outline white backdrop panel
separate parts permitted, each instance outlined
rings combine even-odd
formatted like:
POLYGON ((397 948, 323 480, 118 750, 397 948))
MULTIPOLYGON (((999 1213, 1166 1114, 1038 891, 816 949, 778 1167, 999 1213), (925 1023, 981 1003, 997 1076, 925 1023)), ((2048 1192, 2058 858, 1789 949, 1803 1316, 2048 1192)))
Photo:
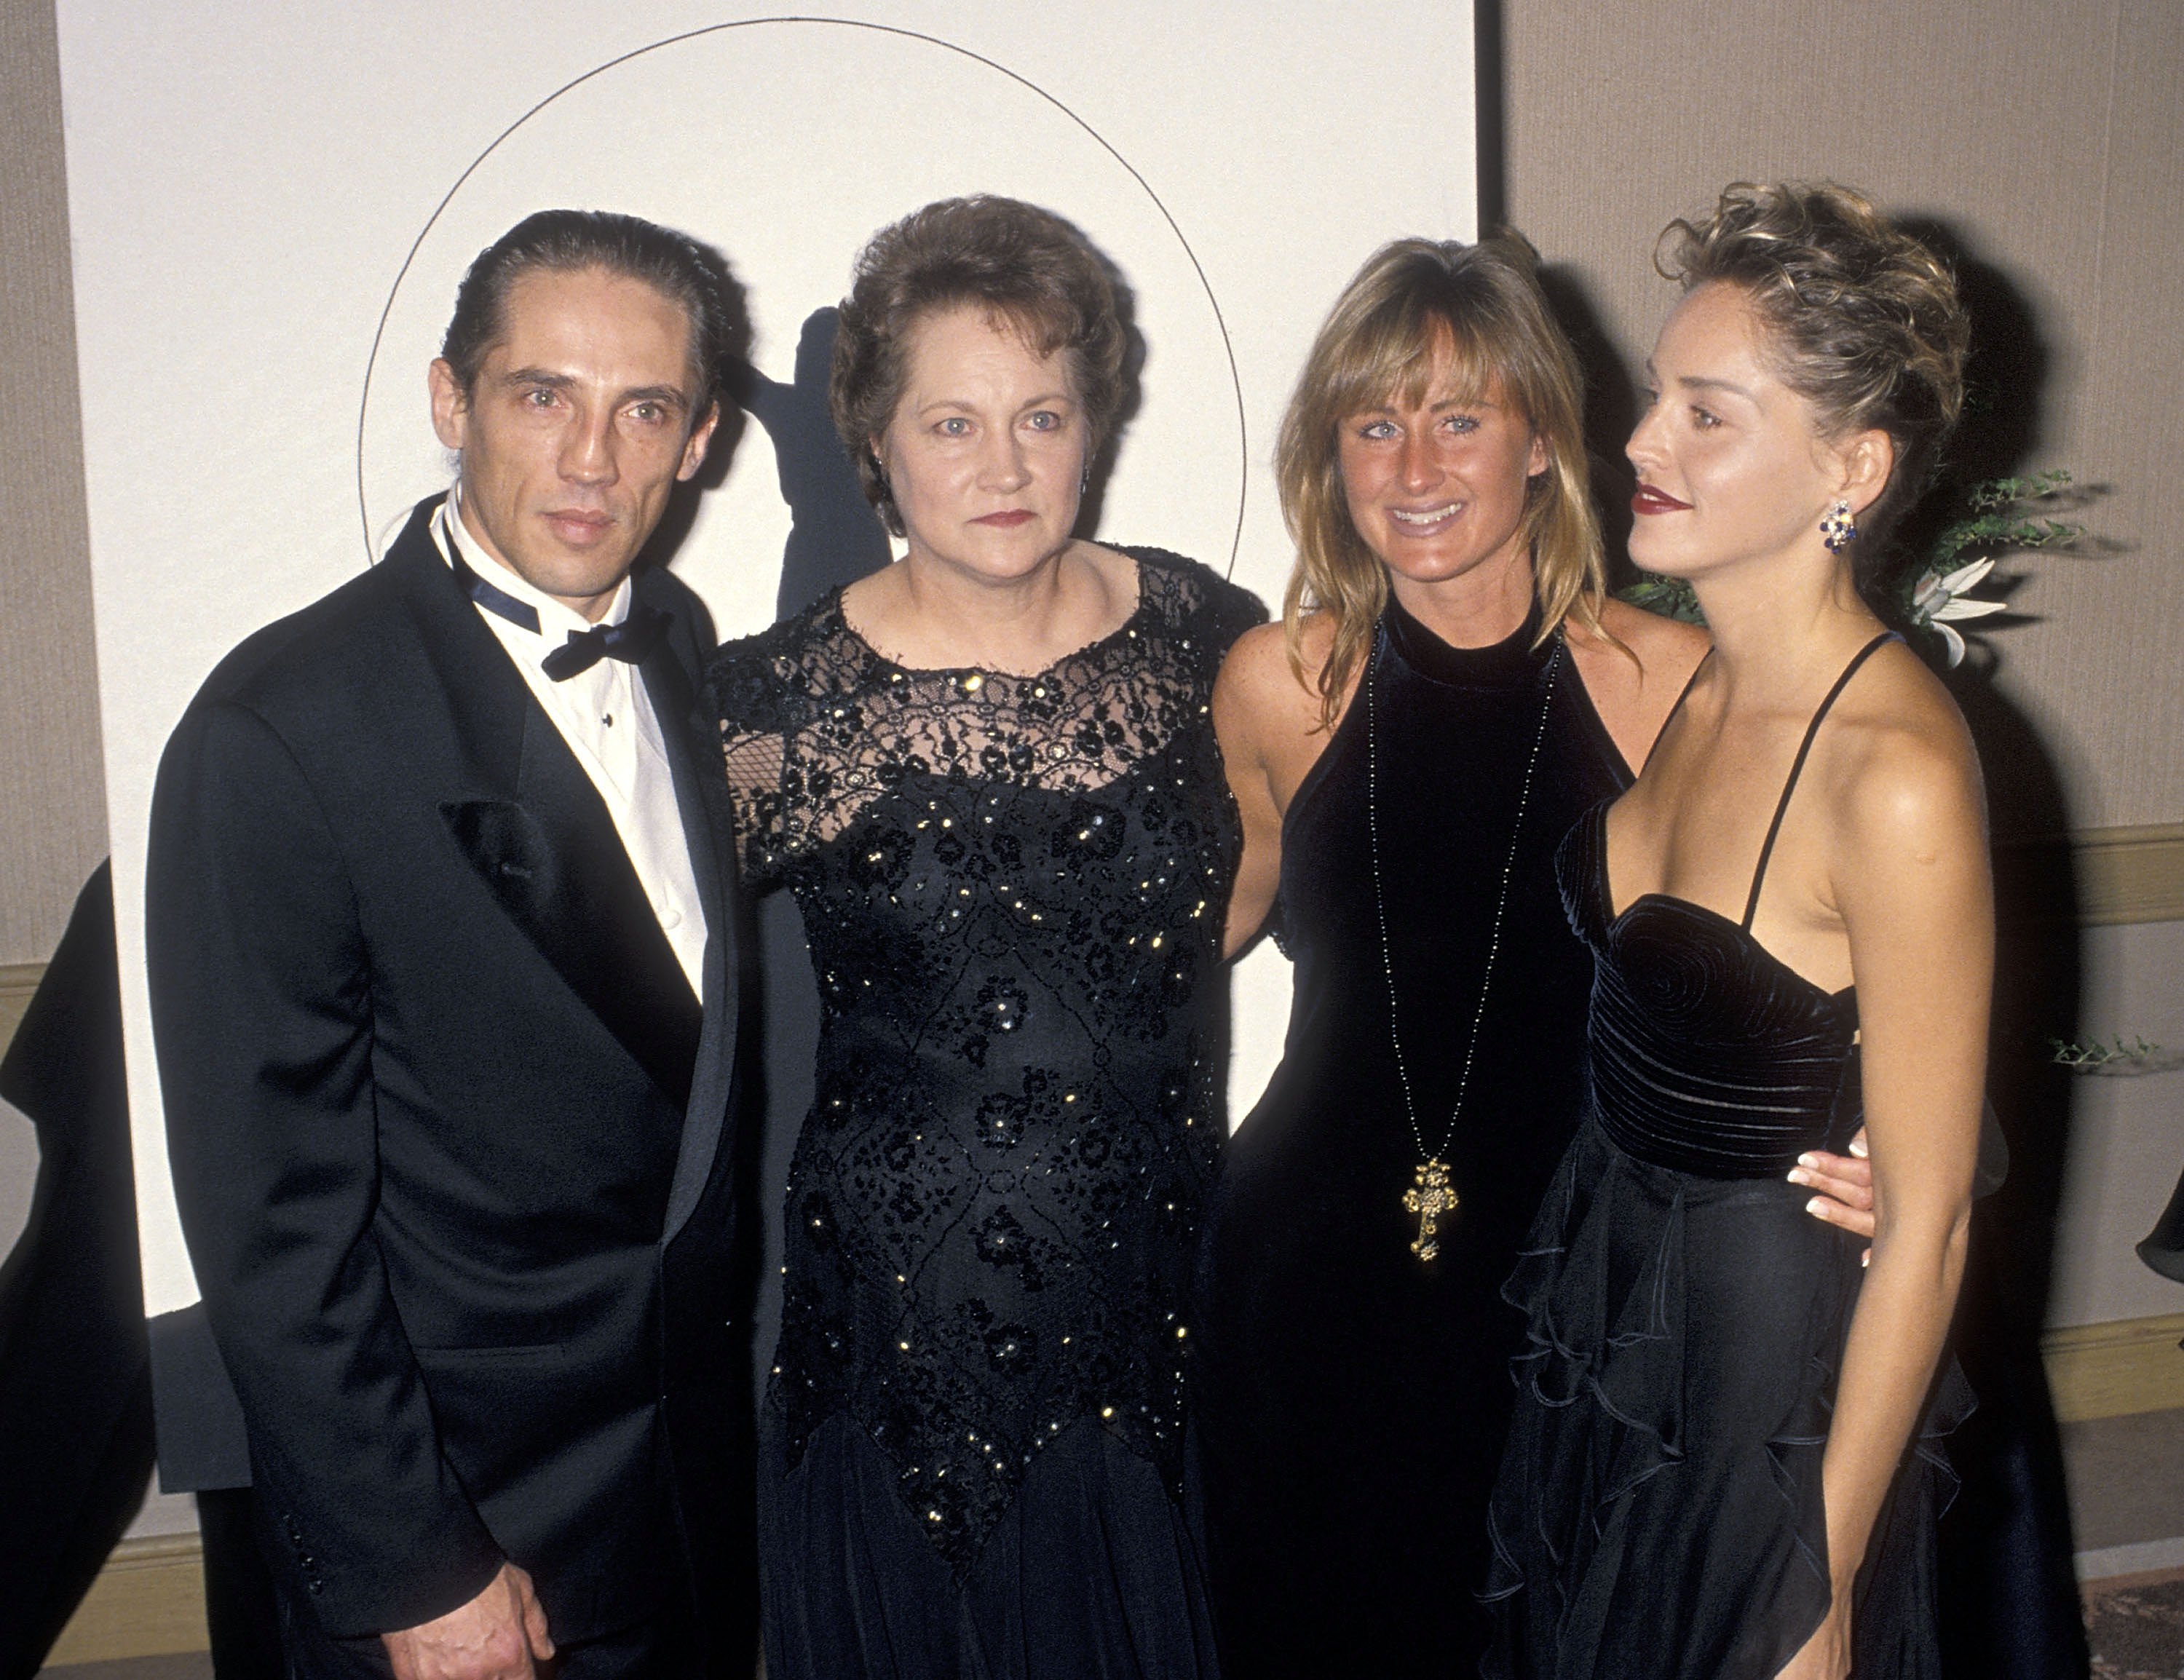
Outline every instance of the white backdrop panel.
MULTIPOLYGON (((1474 212, 1470 8, 1437 3, 1368 11, 1291 1, 1036 7, 993 0, 842 5, 824 19, 673 0, 381 0, 368 8, 190 7, 169 0, 58 0, 89 508, 148 1312, 177 1310, 197 1296, 174 1216, 142 982, 141 899, 146 810, 159 752, 187 700, 219 657, 250 630, 322 594, 370 562, 368 540, 449 473, 426 424, 423 378, 464 266, 482 245, 527 211, 552 203, 626 209, 683 228, 722 249, 748 292, 760 371, 787 382, 803 320, 841 295, 855 250, 877 226, 937 196, 993 190, 1049 204, 1080 225, 1123 272, 1146 348, 1142 406, 1123 442, 1097 534, 1191 553, 1276 602, 1290 559, 1267 472, 1271 435, 1303 348, 1337 289, 1368 250, 1399 232, 1470 237, 1474 212)), ((766 433, 750 425, 676 560, 730 635, 771 620, 788 522, 766 433)), ((1287 1012, 1287 965, 1263 949, 1239 974, 1234 1095, 1240 1115, 1271 1068, 1287 1012)))

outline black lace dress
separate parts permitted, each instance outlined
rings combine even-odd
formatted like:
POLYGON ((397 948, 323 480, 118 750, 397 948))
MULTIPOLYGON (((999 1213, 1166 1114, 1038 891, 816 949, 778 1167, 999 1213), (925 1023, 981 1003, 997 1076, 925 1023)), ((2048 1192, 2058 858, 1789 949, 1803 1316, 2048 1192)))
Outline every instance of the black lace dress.
POLYGON ((1194 1522, 1184 1502, 1189 1288, 1201 1210, 1223 1134, 1222 1062, 1208 1026, 1225 901, 1241 842, 1211 726, 1210 689, 1227 645, 1261 614, 1255 601, 1203 568, 1156 551, 1137 551, 1141 600, 1125 626, 1034 676, 902 669, 873 650, 844 621, 838 590, 798 617, 721 650, 712 672, 748 887, 795 893, 817 974, 823 1015, 813 1105, 797 1143, 788 1188, 783 1322, 761 1431, 760 1549, 768 1671, 774 1680, 861 1677, 1194 1677, 1214 1672, 1194 1522))

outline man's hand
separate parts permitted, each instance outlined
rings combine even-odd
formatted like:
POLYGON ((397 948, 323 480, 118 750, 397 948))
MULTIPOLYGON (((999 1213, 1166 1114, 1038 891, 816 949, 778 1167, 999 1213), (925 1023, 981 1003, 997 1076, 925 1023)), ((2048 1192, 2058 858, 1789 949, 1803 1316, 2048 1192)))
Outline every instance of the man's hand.
POLYGON ((1807 1204, 1808 1214, 1871 1241, 1875 1231, 1872 1170, 1867 1154, 1866 1133, 1862 1127, 1848 1145, 1851 1154, 1846 1157, 1817 1151, 1800 1155, 1798 1166, 1788 1172, 1788 1180, 1819 1193, 1807 1204))
POLYGON ((474 1599, 434 1621, 405 1630, 382 1635, 397 1680, 533 1680, 534 1661, 549 1659, 554 1655, 544 1616, 526 1572, 505 1561, 493 1581, 474 1599))

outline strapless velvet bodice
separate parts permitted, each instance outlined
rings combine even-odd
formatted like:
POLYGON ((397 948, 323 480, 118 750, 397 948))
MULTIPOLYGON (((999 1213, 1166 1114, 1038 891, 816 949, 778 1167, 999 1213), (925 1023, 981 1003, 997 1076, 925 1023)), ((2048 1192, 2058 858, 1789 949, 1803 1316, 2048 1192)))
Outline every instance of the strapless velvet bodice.
POLYGON ((1786 1174, 1805 1150, 1841 1150, 1858 1126, 1855 992, 1828 993, 1780 962, 1738 924, 1707 908, 1661 893, 1644 894, 1614 915, 1606 867, 1605 802, 1575 824, 1558 850, 1557 873, 1573 926, 1596 956, 1589 1032, 1595 1118, 1613 1143, 1638 1160, 1711 1178, 1760 1178, 1786 1174))

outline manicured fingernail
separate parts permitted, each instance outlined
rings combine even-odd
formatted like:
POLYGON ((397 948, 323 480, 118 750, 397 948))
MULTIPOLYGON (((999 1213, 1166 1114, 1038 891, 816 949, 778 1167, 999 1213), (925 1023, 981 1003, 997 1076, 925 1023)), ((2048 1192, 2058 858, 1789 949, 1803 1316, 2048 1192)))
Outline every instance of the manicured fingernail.
POLYGON ((1822 1198, 1815 1197, 1807 1202, 1805 1210, 1809 1214, 1817 1215, 1820 1213, 1824 1205, 1822 1198))
POLYGON ((1861 1254, 1861 1267, 1869 1266, 1871 1252, 1869 1249, 1861 1254))
POLYGON ((1811 1181, 1809 1176, 1801 1169, 1793 1169, 1786 1176, 1789 1182, 1798 1184, 1809 1184, 1811 1181))
POLYGON ((1819 1165, 1817 1156, 1811 1153, 1805 1153, 1797 1157, 1798 1165, 1807 1168, 1817 1168, 1819 1165))
POLYGON ((1869 1154, 1869 1147, 1863 1138, 1853 1140, 1850 1146, 1850 1154, 1860 1159, 1866 1159, 1869 1154))

